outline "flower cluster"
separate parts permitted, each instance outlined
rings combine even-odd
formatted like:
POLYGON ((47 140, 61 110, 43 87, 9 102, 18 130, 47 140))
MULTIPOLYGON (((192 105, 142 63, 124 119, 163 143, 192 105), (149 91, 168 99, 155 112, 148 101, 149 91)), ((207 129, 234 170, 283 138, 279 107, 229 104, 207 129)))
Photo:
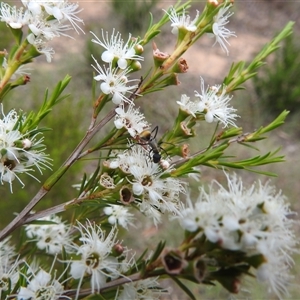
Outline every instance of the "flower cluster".
POLYGON ((169 13, 167 12, 171 22, 172 31, 172 34, 174 34, 178 35, 180 30, 186 31, 189 32, 195 32, 197 29, 196 21, 197 22, 199 16, 199 12, 197 10, 197 14, 193 21, 190 21, 190 16, 186 14, 184 10, 181 16, 176 11, 174 7, 171 7, 169 13))
POLYGON ((38 220, 43 224, 39 225, 35 224, 26 225, 25 229, 27 237, 33 241, 35 241, 38 249, 45 250, 46 253, 53 254, 61 253, 64 248, 68 253, 71 249, 71 244, 72 240, 70 234, 69 226, 62 222, 60 218, 54 215, 51 215, 38 220))
POLYGON ((99 291, 108 279, 114 279, 122 276, 121 271, 124 271, 130 267, 132 260, 126 261, 123 256, 123 260, 119 260, 118 257, 122 255, 125 250, 119 251, 116 250, 116 256, 112 255, 113 250, 121 248, 116 239, 117 230, 113 228, 106 237, 100 226, 88 222, 86 227, 78 222, 77 230, 79 230, 81 237, 79 238, 81 245, 74 245, 75 252, 80 258, 71 260, 71 268, 70 272, 72 277, 75 279, 79 279, 79 289, 85 275, 90 275, 91 288, 92 292, 99 291))
POLYGON ((65 32, 73 28, 77 31, 83 31, 78 24, 83 24, 83 22, 77 15, 80 11, 78 8, 78 4, 68 2, 64 0, 60 1, 46 1, 24 0, 22 2, 24 7, 17 8, 16 6, 10 6, 9 4, 2 2, 0 9, 0 20, 4 22, 14 29, 21 29, 27 25, 30 31, 29 35, 27 37, 27 41, 31 44, 41 53, 45 54, 48 62, 50 62, 54 53, 53 49, 46 46, 47 42, 52 40, 53 38, 63 36, 68 36, 65 32))
POLYGON ((72 299, 63 295, 64 291, 64 287, 58 280, 54 278, 56 277, 51 274, 52 269, 49 273, 42 269, 40 269, 36 272, 38 273, 32 272, 27 276, 27 283, 26 287, 21 286, 17 296, 17 300, 32 299, 72 299))
POLYGON ((3 118, 0 121, 0 183, 7 182, 9 183, 12 191, 12 181, 16 178, 24 185, 20 178, 18 177, 17 173, 25 173, 36 179, 30 173, 34 169, 31 167, 35 167, 42 173, 42 169, 49 168, 50 170, 50 163, 51 159, 43 152, 45 148, 42 143, 44 138, 37 139, 37 133, 32 136, 30 132, 23 134, 18 130, 24 118, 18 116, 15 110, 12 110, 5 116, 2 109, 3 118))
POLYGON ((116 113, 114 124, 117 129, 125 128, 128 132, 132 138, 135 138, 144 131, 150 128, 150 124, 145 120, 145 116, 138 110, 140 109, 135 109, 133 103, 126 108, 122 105, 115 109, 116 113))
POLYGON ((244 188, 241 180, 234 176, 228 179, 228 190, 216 183, 220 188, 216 191, 211 187, 210 193, 207 193, 202 189, 199 197, 194 205, 189 201, 189 206, 182 211, 182 216, 180 220, 182 227, 188 231, 196 234, 196 239, 205 237, 210 242, 217 245, 223 249, 236 252, 244 253, 251 265, 257 269, 257 278, 268 282, 270 287, 278 296, 287 291, 287 283, 291 279, 288 270, 292 263, 291 254, 296 251, 296 247, 297 243, 292 230, 293 220, 289 218, 293 213, 289 209, 284 197, 279 193, 276 194, 275 189, 267 184, 263 185, 259 182, 248 189, 244 188))
POLYGON ((0 297, 1 299, 2 295, 8 292, 14 288, 19 278, 19 272, 18 267, 19 263, 14 247, 12 247, 9 243, 9 239, 6 239, 0 242, 0 283, 1 281, 0 290, 0 297))
POLYGON ((235 114, 236 109, 229 106, 229 101, 233 98, 226 94, 226 88, 220 85, 216 85, 211 87, 208 86, 205 90, 204 81, 201 76, 201 93, 195 91, 195 95, 196 99, 193 101, 185 94, 181 96, 181 101, 177 101, 181 109, 185 111, 189 114, 196 118, 196 115, 204 115, 206 122, 210 123, 214 121, 218 121, 222 123, 226 128, 228 125, 237 126, 234 122, 238 115, 235 114))
POLYGON ((137 144, 138 145, 132 145, 130 149, 121 154, 118 155, 117 159, 111 160, 110 164, 110 168, 119 168, 126 176, 127 180, 132 186, 132 192, 135 197, 135 202, 143 213, 152 219, 156 225, 160 220, 160 213, 168 212, 172 214, 179 215, 182 204, 179 198, 180 193, 184 193, 185 191, 183 184, 180 180, 170 177, 164 178, 165 174, 171 171, 170 167, 163 171, 162 170, 160 164, 154 163, 151 156, 151 150, 137 144))
POLYGON ((137 84, 129 86, 128 83, 138 81, 137 79, 128 80, 128 74, 133 71, 140 69, 142 65, 138 62, 144 59, 138 53, 143 53, 143 49, 138 40, 134 39, 130 36, 125 44, 120 33, 113 31, 109 39, 108 32, 105 36, 102 29, 102 42, 92 31, 91 34, 96 38, 91 41, 101 46, 106 50, 101 54, 101 59, 110 65, 107 67, 101 67, 97 60, 92 56, 96 64, 93 68, 100 74, 94 77, 94 79, 101 82, 100 87, 101 91, 106 95, 112 95, 112 99, 113 103, 118 105, 126 102, 132 104, 132 101, 124 95, 129 92, 134 92, 138 86, 137 84))
POLYGON ((103 68, 98 64, 97 60, 93 57, 93 58, 96 63, 97 67, 93 66, 99 74, 93 78, 97 81, 101 81, 100 88, 102 92, 106 95, 112 95, 112 102, 117 105, 124 103, 133 103, 129 98, 125 96, 125 94, 136 89, 138 85, 133 85, 129 86, 128 83, 133 82, 138 80, 134 79, 129 80, 127 75, 130 71, 130 67, 120 71, 116 68, 113 68, 111 63, 108 68, 103 68))
POLYGON ((91 41, 101 46, 106 50, 102 53, 101 58, 104 62, 111 64, 115 67, 115 61, 117 66, 121 69, 125 69, 134 61, 142 61, 143 57, 137 54, 138 49, 142 53, 142 48, 139 44, 138 40, 132 38, 130 33, 128 39, 125 44, 119 32, 115 33, 114 29, 109 39, 108 31, 104 37, 104 32, 102 28, 102 41, 92 32, 91 32, 95 38, 91 41))
MULTIPOLYGON (((228 18, 234 14, 227 11, 231 8, 231 4, 227 6, 222 6, 214 17, 212 27, 212 32, 207 35, 214 37, 216 40, 213 46, 218 43, 225 52, 229 54, 226 44, 229 45, 227 39, 232 36, 236 37, 235 33, 226 28, 225 25, 229 23, 228 18)), ((197 27, 199 23, 199 11, 197 11, 196 15, 193 21, 190 20, 190 16, 186 14, 185 10, 181 13, 177 13, 174 7, 171 7, 167 13, 171 22, 172 33, 178 35, 179 40, 183 39, 186 33, 192 32, 196 32, 198 28, 197 27)))

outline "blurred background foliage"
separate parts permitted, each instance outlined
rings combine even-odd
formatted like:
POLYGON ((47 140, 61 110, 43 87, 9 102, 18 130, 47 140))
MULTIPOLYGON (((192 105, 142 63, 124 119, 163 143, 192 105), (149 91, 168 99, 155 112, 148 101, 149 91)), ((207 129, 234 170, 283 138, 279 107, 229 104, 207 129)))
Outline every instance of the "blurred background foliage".
MULTIPOLYGON (((7 113, 11 108, 22 109, 26 112, 39 106, 43 100, 45 89, 49 89, 50 93, 55 84, 67 74, 72 75, 72 80, 66 92, 73 94, 55 108, 52 114, 48 115, 41 125, 52 129, 45 133, 46 151, 53 160, 53 171, 61 165, 83 136, 89 123, 92 110, 91 90, 93 74, 91 52, 100 62, 101 49, 91 41, 90 30, 101 36, 101 28, 110 32, 114 28, 124 34, 123 39, 127 41, 128 33, 139 34, 148 26, 150 10, 156 19, 156 12, 162 15, 161 8, 166 9, 176 1, 165 3, 157 0, 131 1, 112 0, 108 4, 108 10, 100 10, 102 3, 98 2, 100 17, 97 13, 91 18, 92 10, 97 10, 97 5, 91 6, 89 2, 85 3, 83 14, 86 25, 86 35, 74 36, 76 40, 62 44, 58 43, 53 46, 56 52, 53 63, 48 64, 42 56, 32 65, 31 82, 11 93, 9 101, 4 101, 4 112, 7 113)), ((286 164, 268 165, 265 169, 278 174, 278 178, 272 178, 272 182, 291 200, 293 210, 300 211, 298 196, 300 192, 300 184, 299 154, 300 148, 299 137, 300 51, 299 43, 296 38, 300 31, 296 24, 294 36, 286 40, 282 48, 271 57, 267 64, 259 73, 257 78, 246 85, 246 90, 235 93, 232 102, 241 117, 237 124, 248 130, 252 130, 265 124, 287 107, 291 112, 286 124, 272 133, 269 139, 259 143, 260 154, 281 147, 281 153, 286 156, 286 164)), ((234 8, 235 14, 230 20, 230 28, 235 28, 238 38, 232 41, 229 58, 217 47, 212 48, 212 41, 204 37, 195 51, 185 57, 189 63, 191 68, 187 74, 180 74, 179 79, 183 83, 177 87, 172 86, 158 94, 148 95, 139 100, 137 104, 145 114, 152 127, 159 126, 158 138, 168 129, 177 113, 178 108, 175 102, 179 100, 181 94, 193 95, 195 89, 200 90, 199 74, 210 84, 220 83, 228 70, 231 62, 241 59, 236 54, 244 50, 250 32, 257 40, 256 50, 248 58, 253 57, 261 48, 263 44, 260 40, 266 41, 289 20, 296 20, 299 16, 296 3, 287 3, 279 8, 275 1, 263 1, 256 4, 250 1, 242 3, 237 1, 234 8), (200 73, 194 71, 193 67, 199 65, 198 59, 202 56, 210 65, 209 56, 202 53, 213 54, 216 62, 208 67, 200 65, 200 73), (228 64, 224 67, 224 60, 228 64), (213 69, 214 73, 207 72, 213 69)), ((24 189, 15 181, 13 185, 13 194, 9 193, 9 185, 0 185, 1 213, 0 226, 2 227, 12 219, 15 213, 19 212, 38 191, 40 184, 23 175, 22 180, 26 185, 24 189)), ((153 247, 157 241, 164 238, 175 244, 181 239, 173 223, 165 222, 157 230, 141 215, 136 224, 136 228, 131 230, 125 242, 136 246, 135 250, 153 247), (135 239, 142 234, 146 239, 135 239)), ((84 172, 92 172, 93 168, 87 167, 84 161, 75 164, 36 208, 38 210, 67 201, 77 196, 77 191, 70 186, 79 182, 84 172)), ((200 299, 228 299, 228 294, 221 287, 218 294, 216 289, 196 285, 191 288, 200 299)), ((190 145, 192 150, 204 148, 214 128, 209 124, 203 123, 197 129, 197 136, 190 145)), ((250 281, 248 290, 237 298, 258 299, 274 299, 262 288, 251 288, 250 281)), ((204 186, 214 179, 225 182, 224 174, 204 167, 201 171, 201 182, 204 186)), ((170 33, 170 27, 166 26, 161 34, 155 41, 158 45, 167 47, 176 41, 170 33)), ((9 49, 10 32, 4 23, 0 23, 0 50, 9 49)), ((242 176, 246 186, 256 180, 267 181, 268 177, 238 170, 237 173, 242 176)), ((152 50, 149 46, 144 55, 146 57, 141 74, 134 74, 135 78, 148 71, 151 66, 151 56, 152 50)), ((242 157, 257 154, 254 150, 237 147, 236 153, 228 153, 242 157)), ((299 299, 300 295, 296 286, 289 299, 299 299)), ((47 169, 40 179, 42 184, 52 172, 47 169)), ((195 7, 201 11, 204 4, 194 0, 195 7)), ((179 291, 172 299, 186 299, 179 291)), ((191 187, 197 189, 199 184, 191 180, 191 187)), ((295 275, 298 280, 300 268, 296 267, 295 275)), ((97 160, 90 160, 96 166, 97 160)), ((100 135, 108 129, 104 128, 100 135)), ((167 281, 166 286, 171 283, 167 281)))
POLYGON ((269 64, 260 70, 258 76, 254 77, 254 88, 262 110, 269 111, 271 117, 276 116, 285 109, 289 110, 291 114, 299 113, 300 111, 300 44, 298 39, 296 39, 294 34, 285 39, 281 48, 273 55, 269 64))
POLYGON ((156 8, 156 4, 160 1, 156 0, 131 0, 127 1, 121 0, 113 0, 111 3, 114 15, 118 17, 123 29, 121 30, 124 32, 129 32, 134 35, 138 35, 145 29, 149 22, 150 18, 150 12, 155 15, 156 8))

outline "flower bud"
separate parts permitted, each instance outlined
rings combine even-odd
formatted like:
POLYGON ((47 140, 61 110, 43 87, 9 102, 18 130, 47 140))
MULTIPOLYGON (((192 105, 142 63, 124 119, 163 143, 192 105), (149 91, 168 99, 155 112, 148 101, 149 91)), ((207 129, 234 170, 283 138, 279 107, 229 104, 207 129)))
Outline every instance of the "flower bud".
POLYGON ((130 72, 133 72, 138 71, 142 69, 142 66, 140 62, 138 61, 133 61, 130 65, 130 72))
POLYGON ((134 49, 137 55, 139 55, 143 53, 144 51, 144 49, 142 45, 138 44, 136 45, 135 45, 134 49))
POLYGON ((32 141, 26 138, 26 140, 25 138, 22 142, 23 149, 29 149, 32 145, 32 141))
POLYGON ((160 161, 160 165, 164 171, 165 170, 168 169, 170 167, 170 163, 166 160, 161 159, 160 161))
POLYGON ((117 257, 123 254, 124 250, 124 248, 121 244, 118 244, 114 245, 114 246, 112 250, 112 255, 116 257, 117 257))
POLYGON ((220 4, 219 3, 218 0, 208 0, 208 4, 213 6, 216 7, 220 4))
POLYGON ((30 83, 30 76, 26 75, 19 77, 18 79, 11 83, 12 88, 13 87, 22 85, 26 85, 29 81, 30 83))

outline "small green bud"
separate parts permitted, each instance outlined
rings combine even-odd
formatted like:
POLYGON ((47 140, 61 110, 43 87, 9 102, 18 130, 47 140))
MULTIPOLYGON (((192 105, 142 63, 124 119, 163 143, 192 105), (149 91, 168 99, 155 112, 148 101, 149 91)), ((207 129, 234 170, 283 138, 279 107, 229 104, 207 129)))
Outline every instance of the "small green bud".
POLYGON ((131 73, 137 71, 138 71, 142 69, 142 66, 140 62, 138 61, 133 61, 130 65, 130 71, 131 73))
POLYGON ((138 44, 134 47, 134 49, 137 55, 139 55, 143 53, 144 51, 144 49, 142 45, 138 44))
POLYGON ((29 81, 30 83, 30 76, 26 75, 20 77, 19 78, 11 83, 11 87, 13 88, 17 86, 24 85, 26 85, 29 81))

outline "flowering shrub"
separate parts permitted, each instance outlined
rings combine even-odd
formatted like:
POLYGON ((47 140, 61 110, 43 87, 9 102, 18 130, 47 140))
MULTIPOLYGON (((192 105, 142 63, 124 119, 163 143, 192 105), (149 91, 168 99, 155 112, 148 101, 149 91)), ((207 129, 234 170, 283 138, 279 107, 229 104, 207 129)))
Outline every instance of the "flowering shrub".
MULTIPOLYGON (((120 32, 113 30, 111 34, 103 31, 100 37, 91 32, 92 42, 99 46, 102 62, 93 57, 91 72, 96 70, 94 94, 92 120, 84 136, 63 165, 48 178, 28 204, 0 233, 0 299, 90 299, 97 293, 99 299, 156 299, 167 296, 171 291, 160 286, 160 278, 170 277, 192 300, 197 298, 181 280, 185 279, 194 283, 212 285, 219 283, 231 293, 238 293, 246 276, 255 276, 266 284, 279 297, 289 292, 287 284, 291 282, 290 268, 293 264, 292 254, 296 252, 297 244, 293 229, 294 223, 287 199, 269 183, 263 184, 259 181, 247 188, 234 173, 230 174, 231 168, 258 172, 257 166, 284 161, 275 151, 243 159, 235 159, 225 154, 226 150, 242 145, 248 145, 265 138, 264 134, 280 126, 289 112, 283 111, 273 122, 250 132, 245 132, 236 123, 239 116, 236 109, 231 106, 232 92, 241 88, 243 83, 254 75, 267 56, 278 48, 279 42, 290 34, 294 24, 290 23, 247 65, 243 62, 234 63, 222 83, 207 87, 200 73, 194 95, 181 95, 173 102, 178 104, 178 114, 172 127, 165 132, 160 140, 156 141, 158 128, 151 125, 137 105, 150 93, 156 93, 168 86, 176 87, 179 83, 178 74, 187 72, 188 65, 182 55, 205 34, 212 35, 225 54, 229 53, 229 39, 237 35, 227 28, 231 15, 232 2, 208 0, 201 13, 197 11, 193 21, 188 14, 189 2, 164 9, 162 18, 156 23, 152 22, 145 34, 140 37, 122 37, 120 32), (180 225, 184 236, 182 242, 175 248, 165 247, 168 241, 158 243, 151 254, 146 249, 140 257, 135 254, 134 245, 128 245, 121 238, 122 231, 134 226, 138 210, 157 226, 163 221, 162 215, 169 216, 169 221, 180 225), (99 154, 99 165, 89 174, 85 174, 80 183, 73 183, 74 199, 61 199, 61 204, 39 211, 33 210, 75 162, 101 150, 108 150, 105 156, 99 154), (190 154, 188 139, 193 139, 195 126, 200 126, 205 121, 215 128, 206 147, 190 154), (163 25, 169 24, 176 39, 174 51, 170 54, 162 52, 153 41, 163 25), (228 188, 214 180, 208 190, 201 187, 200 174, 202 169, 210 167, 226 173, 228 188), (134 78, 134 72, 141 70, 144 60, 143 51, 153 42, 152 68, 144 73, 143 78, 134 78), (188 176, 194 178, 200 187, 198 199, 193 199, 195 193, 188 187, 188 176), (9 236, 19 228, 23 231, 20 245, 13 246, 9 236), (111 124, 111 131, 96 141, 94 136, 107 124, 111 124), (67 219, 65 211, 72 211, 72 219, 67 219), (107 113, 102 109, 107 106, 112 109, 107 113)), ((9 101, 10 91, 28 83, 30 78, 25 66, 42 54, 50 64, 54 51, 47 43, 55 38, 67 38, 70 28, 82 33, 83 22, 78 16, 80 6, 64 1, 45 1, 23 0, 20 8, 1 2, 0 20, 5 23, 15 39, 14 47, 0 52, 1 67, 0 102, 9 101)), ((50 97, 47 92, 44 101, 36 111, 18 113, 15 109, 5 113, 5 105, 1 104, 0 135, 0 182, 13 191, 15 179, 24 185, 21 178, 25 174, 38 181, 31 173, 36 169, 41 173, 45 168, 51 169, 52 160, 42 143, 44 129, 38 125, 65 96, 61 95, 72 78, 66 76, 56 87, 50 97)))

